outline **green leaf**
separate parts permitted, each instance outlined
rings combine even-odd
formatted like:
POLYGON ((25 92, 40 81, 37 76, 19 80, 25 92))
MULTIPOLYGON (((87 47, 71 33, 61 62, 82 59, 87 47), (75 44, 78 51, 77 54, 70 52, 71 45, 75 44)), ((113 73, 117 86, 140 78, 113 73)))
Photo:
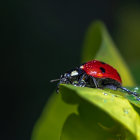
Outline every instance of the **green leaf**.
MULTIPOLYGON (((105 90, 110 92, 114 94, 120 95, 124 97, 131 103, 137 107, 140 108, 140 87, 131 88, 133 87, 130 88, 128 87, 126 88, 133 92, 136 92, 137 93, 137 97, 136 97, 131 94, 126 93, 128 92, 124 92, 121 90, 116 90, 118 91, 107 89, 105 89, 105 90)), ((139 110, 140 112, 140 109, 139 110)))
POLYGON ((63 129, 61 137, 61 140, 83 140, 82 137, 87 137, 88 140, 96 138, 102 139, 102 135, 106 139, 118 139, 118 135, 120 139, 122 139, 126 138, 127 139, 131 137, 134 139, 140 139, 140 118, 138 114, 134 109, 127 99, 126 99, 119 95, 113 94, 108 91, 99 89, 75 87, 71 85, 64 85, 60 87, 61 94, 62 92, 62 97, 65 102, 71 104, 79 104, 80 112, 79 110, 79 115, 75 116, 71 117, 70 115, 69 117, 65 123, 63 129), (72 122, 71 122, 73 117, 74 117, 74 121, 73 124, 77 120, 79 121, 77 122, 79 126, 72 127, 72 122), (86 129, 88 129, 85 134, 80 134, 86 129), (113 127, 118 128, 113 130, 112 131, 113 127), (101 137, 97 135, 102 134, 101 137), (102 125, 98 126, 98 123, 102 125))
MULTIPOLYGON (((93 139, 97 140, 114 139, 120 139, 124 137, 124 133, 125 133, 122 128, 122 131, 119 126, 112 127, 108 128, 102 125, 101 122, 101 117, 96 118, 94 113, 94 117, 93 118, 93 113, 90 114, 90 116, 88 112, 86 115, 91 117, 89 118, 88 119, 88 120, 81 115, 73 114, 70 115, 66 121, 63 128, 63 132, 61 136, 61 140, 93 140, 93 139), (92 120, 91 118, 92 116, 92 120)), ((98 111, 97 109, 92 107, 92 109, 93 110, 88 109, 90 112, 94 110, 93 109, 96 109, 96 116, 98 115, 102 115, 103 114, 105 117, 105 114, 102 113, 102 114, 98 113, 98 111)), ((88 105, 85 105, 85 107, 88 107, 88 105)), ((112 121, 111 119, 110 122, 112 121)))
POLYGON ((102 22, 96 21, 98 22, 93 22, 89 27, 87 32, 86 35, 84 43, 82 58, 82 62, 87 62, 87 61, 95 59, 103 61, 111 65, 115 68, 117 69, 121 76, 123 84, 123 86, 134 86, 135 84, 134 80, 131 75, 129 69, 121 56, 119 52, 115 46, 111 38, 106 29, 106 28, 102 22))
POLYGON ((61 130, 63 126, 65 119, 72 113, 77 112, 76 110, 77 106, 75 105, 69 105, 64 102, 61 98, 61 94, 58 94, 54 93, 45 107, 43 112, 41 116, 38 121, 33 130, 32 136, 32 140, 59 140, 60 138, 61 130))
MULTIPOLYGON (((63 97, 67 104, 61 98, 61 94, 54 94, 44 108, 44 110, 36 124, 33 130, 32 140, 60 140, 60 134, 62 140, 66 139, 72 139, 73 135, 77 135, 79 138, 79 133, 75 134, 77 128, 78 133, 80 130, 81 135, 80 140, 88 134, 89 138, 93 138, 93 134, 98 139, 103 139, 102 137, 109 139, 122 139, 125 137, 132 139, 135 137, 139 137, 133 128, 136 126, 135 130, 140 130, 137 127, 139 125, 138 118, 137 114, 127 100, 120 96, 115 94, 122 93, 118 91, 117 93, 111 94, 112 91, 106 91, 106 93, 112 95, 112 103, 109 98, 108 100, 105 98, 109 97, 104 95, 98 97, 94 96, 95 99, 97 99, 96 105, 92 100, 87 99, 91 96, 92 97, 91 93, 94 94, 95 95, 96 92, 100 94, 102 90, 96 89, 92 89, 93 91, 90 93, 86 91, 88 88, 82 88, 83 92, 79 91, 79 87, 74 87, 74 91, 71 87, 63 87, 63 97), (104 105, 110 103, 114 109, 117 103, 118 107, 124 104, 124 102, 126 103, 124 107, 128 105, 128 115, 125 109, 123 116, 130 116, 125 120, 120 117, 122 112, 117 116, 115 117, 109 110, 103 109, 104 105), (114 106, 113 103, 113 98, 119 98, 118 97, 124 101, 118 105, 117 102, 119 100, 115 100, 114 106), (79 108, 90 108, 87 113, 85 109, 81 109, 79 108), (98 100, 104 102, 104 104, 99 103, 97 106, 98 100), (106 119, 97 117, 104 115, 106 119), (96 109, 94 114, 91 109, 96 109), (88 118, 89 121, 85 118, 91 116, 91 118, 88 118), (106 125, 107 121, 111 126, 106 125), (69 133, 69 128, 73 134, 69 133), (80 104, 77 112, 78 103, 80 104), (125 124, 127 120, 129 124, 125 124), (120 118, 119 121, 115 118, 120 118), (84 91, 86 96, 84 98, 84 91), (95 132, 91 134, 92 130, 95 132), (70 92, 72 94, 66 94, 70 92), (63 133, 61 133, 63 127, 63 133), (95 123, 99 122, 99 124, 95 123), (95 125, 94 127, 93 122, 95 125), (73 128, 72 131, 71 127, 73 128), (65 94, 64 92, 65 89, 65 94)), ((131 86, 136 85, 126 65, 111 40, 104 26, 101 22, 96 22, 90 26, 88 31, 86 37, 84 45, 82 62, 85 62, 96 58, 105 62, 113 66, 118 70, 121 75, 124 85, 131 86)), ((128 100, 132 101, 134 99, 127 96, 128 100)), ((135 108, 139 107, 139 103, 138 106, 134 106, 135 108)), ((132 104, 136 104, 135 100, 132 104)), ((76 136, 74 138, 78 140, 76 136)))

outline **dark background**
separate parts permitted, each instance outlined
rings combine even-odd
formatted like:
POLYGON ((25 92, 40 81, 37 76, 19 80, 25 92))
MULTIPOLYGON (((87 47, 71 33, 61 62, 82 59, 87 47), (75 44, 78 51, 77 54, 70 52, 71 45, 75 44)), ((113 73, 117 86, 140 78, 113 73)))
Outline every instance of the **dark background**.
POLYGON ((80 64, 80 56, 85 33, 87 28, 91 22, 98 19, 103 21, 106 25, 110 33, 134 75, 137 83, 140 83, 137 73, 140 71, 139 62, 140 58, 139 54, 140 50, 139 45, 140 47, 140 1, 136 0, 113 1, 109 0, 87 1, 69 1, 59 0, 61 1, 53 0, 36 0, 32 1, 24 0, 18 1, 5 1, 5 3, 1 4, 1 28, 2 26, 1 35, 0 51, 1 61, 1 76, 0 80, 1 92, 1 123, 0 125, 1 129, 0 140, 30 140, 31 132, 36 121, 39 117, 48 98, 50 96, 56 85, 48 82, 52 79, 58 78, 60 74, 71 68, 80 64))

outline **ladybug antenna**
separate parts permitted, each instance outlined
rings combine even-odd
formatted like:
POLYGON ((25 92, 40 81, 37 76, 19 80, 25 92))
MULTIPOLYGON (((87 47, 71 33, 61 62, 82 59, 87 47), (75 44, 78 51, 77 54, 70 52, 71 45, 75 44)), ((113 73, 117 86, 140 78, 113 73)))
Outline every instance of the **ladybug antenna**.
POLYGON ((124 87, 120 87, 120 89, 123 89, 121 90, 128 92, 126 93, 131 94, 135 96, 138 96, 138 93, 134 92, 131 91, 124 87))
POLYGON ((61 80, 59 79, 55 79, 50 81, 51 83, 54 82, 61 80))

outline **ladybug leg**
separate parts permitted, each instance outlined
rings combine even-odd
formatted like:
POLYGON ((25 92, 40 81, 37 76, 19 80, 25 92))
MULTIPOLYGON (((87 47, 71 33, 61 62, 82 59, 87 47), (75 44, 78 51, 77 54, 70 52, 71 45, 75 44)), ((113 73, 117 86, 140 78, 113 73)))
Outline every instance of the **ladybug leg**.
MULTIPOLYGON (((63 79, 63 75, 61 75, 58 83, 57 84, 56 92, 59 93, 59 85, 62 84, 70 84, 72 82, 64 77, 63 79)), ((56 78, 56 80, 57 80, 57 79, 56 78)))
MULTIPOLYGON (((98 81, 97 83, 96 77, 95 79, 92 75, 91 78, 96 88, 100 87, 99 86, 98 81)), ((91 85, 92 85, 92 84, 91 83, 91 85)))
POLYGON ((75 84, 76 86, 85 87, 86 85, 85 78, 86 80, 87 76, 85 73, 83 73, 80 78, 77 84, 75 84))
POLYGON ((118 87, 121 89, 124 91, 125 91, 129 94, 131 94, 135 96, 138 96, 138 93, 134 92, 131 91, 124 87, 118 87))
POLYGON ((138 93, 134 92, 131 91, 124 87, 118 87, 121 89, 127 92, 127 93, 132 95, 135 96, 138 101, 140 101, 140 97, 138 97, 138 93))
POLYGON ((63 83, 61 80, 57 83, 57 85, 56 92, 59 93, 59 85, 63 83))
POLYGON ((57 83, 56 92, 59 93, 59 85, 63 82, 59 81, 61 82, 57 83))

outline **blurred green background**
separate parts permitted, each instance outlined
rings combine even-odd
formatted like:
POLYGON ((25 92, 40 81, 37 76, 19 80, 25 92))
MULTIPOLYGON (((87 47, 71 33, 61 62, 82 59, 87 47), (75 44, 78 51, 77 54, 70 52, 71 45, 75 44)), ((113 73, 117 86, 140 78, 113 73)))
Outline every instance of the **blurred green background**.
POLYGON ((107 27, 120 52, 126 61, 138 85, 140 85, 140 67, 139 63, 140 59, 140 1, 136 0, 113 1, 109 0, 105 1, 101 0, 95 1, 65 1, 49 0, 45 1, 41 0, 30 1, 24 0, 19 1, 8 1, 1 3, 1 25, 2 29, 1 34, 2 35, 0 48, 1 64, 2 71, 0 80, 1 82, 1 117, 2 115, 1 124, 1 132, 0 139, 13 140, 30 140, 32 130, 35 123, 41 114, 44 106, 56 85, 48 82, 52 79, 58 78, 59 75, 69 69, 79 65, 83 41, 87 28, 91 22, 98 19, 103 21, 107 27))

